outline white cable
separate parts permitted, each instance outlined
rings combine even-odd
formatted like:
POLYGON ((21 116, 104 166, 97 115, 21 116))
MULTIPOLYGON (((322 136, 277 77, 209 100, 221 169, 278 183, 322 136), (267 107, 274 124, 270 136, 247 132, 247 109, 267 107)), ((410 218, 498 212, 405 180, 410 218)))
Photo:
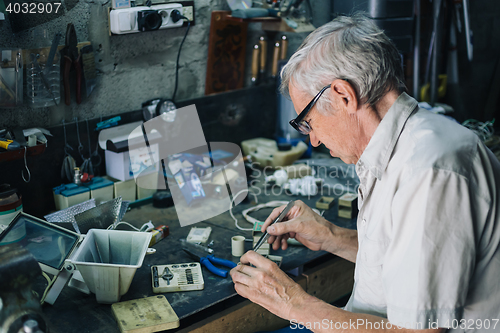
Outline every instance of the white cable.
POLYGON ((260 221, 248 215, 248 213, 253 212, 259 210, 263 208, 273 208, 282 206, 287 204, 289 202, 287 201, 270 201, 270 202, 258 205, 254 207, 247 209, 242 212, 242 214, 248 222, 252 223, 253 224, 258 223, 262 223, 265 221, 260 221))
POLYGON ((110 225, 107 229, 108 230, 115 230, 118 225, 123 224, 127 225, 128 226, 137 231, 139 231, 141 230, 137 228, 129 223, 121 221, 122 222, 119 222, 115 224, 110 225))
POLYGON ((48 292, 52 286, 55 281, 57 277, 57 275, 52 279, 44 272, 42 270, 42 276, 47 280, 48 284, 40 300, 40 304, 42 304, 43 305, 48 292))
POLYGON ((233 204, 236 199, 241 193, 248 192, 249 194, 253 194, 254 199, 255 197, 255 202, 258 202, 257 195, 254 194, 256 193, 251 192, 247 189, 243 189, 234 195, 233 198, 229 204, 229 216, 230 214, 234 221, 234 225, 240 230, 246 231, 250 231, 254 229, 252 228, 244 228, 239 226, 238 223, 238 221, 235 216, 234 218, 233 211, 233 204))
POLYGON ((238 225, 238 221, 235 217, 232 212, 232 207, 235 200, 241 193, 247 192, 250 194, 254 195, 255 201, 258 202, 258 199, 255 193, 251 192, 247 189, 244 189, 240 191, 235 195, 234 194, 233 198, 230 203, 229 211, 230 215, 233 219, 235 222, 235 226, 240 230, 246 231, 250 231, 254 229, 252 228, 245 228, 241 227, 238 225))

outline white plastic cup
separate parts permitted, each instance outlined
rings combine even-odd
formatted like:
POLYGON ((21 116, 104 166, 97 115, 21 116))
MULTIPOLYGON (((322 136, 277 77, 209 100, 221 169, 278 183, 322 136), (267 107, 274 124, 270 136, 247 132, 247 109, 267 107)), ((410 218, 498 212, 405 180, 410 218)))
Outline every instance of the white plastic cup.
POLYGON ((243 236, 233 236, 231 239, 231 241, 232 255, 236 257, 241 257, 244 253, 244 247, 245 237, 243 236))

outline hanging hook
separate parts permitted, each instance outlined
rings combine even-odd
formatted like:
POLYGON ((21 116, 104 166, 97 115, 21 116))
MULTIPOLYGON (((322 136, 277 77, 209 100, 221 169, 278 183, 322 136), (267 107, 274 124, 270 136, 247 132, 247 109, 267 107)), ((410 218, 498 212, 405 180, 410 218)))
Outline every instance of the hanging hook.
POLYGON ((70 155, 68 151, 68 148, 72 150, 74 149, 67 143, 67 139, 66 128, 65 120, 63 118, 62 122, 64 135, 64 144, 65 142, 64 149, 65 155, 70 155))
POLYGON ((27 183, 30 182, 31 178, 30 170, 29 169, 27 165, 26 152, 27 154, 27 148, 25 145, 24 150, 25 148, 24 155, 24 160, 25 168, 28 174, 28 180, 26 180, 24 173, 24 168, 22 171, 22 177, 23 181, 27 183))
POLYGON ((78 146, 78 153, 79 151, 81 158, 82 156, 82 160, 86 160, 85 159, 82 153, 83 148, 84 148, 80 140, 79 127, 78 123, 78 119, 79 118, 75 117, 75 121, 77 130, 78 146))
POLYGON ((84 120, 86 121, 87 131, 88 141, 89 157, 90 158, 92 154, 91 145, 90 135, 88 119, 84 120))

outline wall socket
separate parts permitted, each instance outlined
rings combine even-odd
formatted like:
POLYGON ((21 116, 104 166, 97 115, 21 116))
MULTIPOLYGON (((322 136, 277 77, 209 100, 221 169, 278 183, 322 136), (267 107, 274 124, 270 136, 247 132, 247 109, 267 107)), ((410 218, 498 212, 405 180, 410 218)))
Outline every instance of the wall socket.
POLYGON ((186 17, 190 22, 194 21, 194 7, 192 6, 183 6, 182 9, 182 15, 186 17))
MULTIPOLYGON (((193 0, 186 0, 182 1, 176 1, 176 3, 180 3, 182 6, 182 12, 181 10, 182 15, 186 17, 189 21, 191 26, 195 25, 196 21, 195 12, 195 5, 193 0)), ((184 19, 183 27, 186 27, 188 23, 184 19)))

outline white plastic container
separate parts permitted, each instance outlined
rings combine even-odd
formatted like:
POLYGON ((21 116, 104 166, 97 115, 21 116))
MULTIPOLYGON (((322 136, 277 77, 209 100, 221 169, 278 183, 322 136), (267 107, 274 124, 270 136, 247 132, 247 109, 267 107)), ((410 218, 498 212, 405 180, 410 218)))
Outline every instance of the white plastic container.
POLYGON ((119 301, 122 295, 127 292, 137 269, 141 267, 152 233, 112 230, 90 229, 85 238, 73 257, 72 261, 80 272, 90 291, 96 294, 97 303, 111 304, 119 301))

